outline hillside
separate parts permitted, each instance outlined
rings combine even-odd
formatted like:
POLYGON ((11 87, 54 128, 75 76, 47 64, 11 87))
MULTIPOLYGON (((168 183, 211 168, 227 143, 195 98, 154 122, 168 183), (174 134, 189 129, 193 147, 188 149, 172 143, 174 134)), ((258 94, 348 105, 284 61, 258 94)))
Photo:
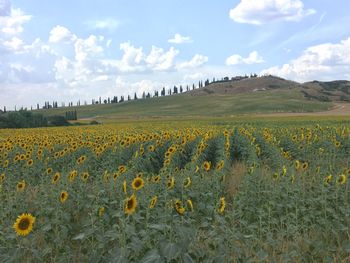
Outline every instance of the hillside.
MULTIPOLYGON (((102 104, 74 107, 43 110, 38 110, 47 116, 58 115, 65 115, 66 110, 77 110, 79 119, 91 120, 134 119, 188 117, 220 117, 241 115, 262 114, 317 112, 324 112, 333 108, 340 101, 350 101, 350 81, 344 81, 322 82, 316 81, 305 83, 299 83, 272 76, 258 77, 232 81, 218 81, 201 88, 170 96, 152 98, 113 104, 102 104)), ((338 107, 338 111, 344 107, 338 107)))

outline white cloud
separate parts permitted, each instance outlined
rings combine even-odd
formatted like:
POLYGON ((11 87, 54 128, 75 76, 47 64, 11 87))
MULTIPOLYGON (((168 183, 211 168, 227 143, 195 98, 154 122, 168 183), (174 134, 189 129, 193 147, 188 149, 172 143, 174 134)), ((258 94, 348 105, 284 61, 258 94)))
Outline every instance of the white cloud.
POLYGON ((9 16, 11 13, 11 2, 8 0, 0 0, 0 16, 9 16))
POLYGON ((179 69, 190 68, 195 68, 200 66, 204 64, 208 61, 208 57, 203 55, 197 54, 190 60, 182 63, 178 66, 179 69))
POLYGON ((77 38, 75 35, 70 32, 70 30, 65 27, 58 25, 53 28, 52 29, 50 32, 49 42, 52 43, 57 43, 61 42, 68 43, 75 41, 77 38))
MULTIPOLYGON (((0 32, 1 32, 6 35, 16 35, 22 32, 23 30, 23 24, 24 24, 31 20, 31 16, 29 15, 24 14, 20 9, 16 9, 12 8, 10 13, 9 15, 1 16, 0 14, 0 32)), ((8 11, 3 11, 4 13, 8 11)))
POLYGON ((174 60, 175 58, 179 53, 180 52, 172 47, 166 52, 161 48, 153 46, 150 53, 146 58, 145 60, 148 65, 148 67, 154 70, 158 70, 162 71, 163 70, 167 70, 171 69, 174 65, 174 60))
POLYGON ((100 45, 99 45, 103 40, 103 38, 98 37, 94 35, 90 35, 87 39, 77 39, 74 44, 75 52, 75 59, 80 62, 92 57, 97 57, 103 54, 104 48, 100 45))
POLYGON ((5 47, 12 51, 17 51, 21 49, 24 43, 23 40, 17 37, 13 37, 9 40, 7 40, 3 42, 4 47, 5 47))
POLYGON ((350 37, 335 44, 333 43, 326 43, 310 47, 305 50, 301 56, 281 66, 275 66, 262 71, 261 74, 271 74, 300 81, 304 81, 316 79, 321 80, 343 79, 350 71, 350 37))
POLYGON ((242 64, 255 64, 262 63, 264 62, 263 58, 259 55, 257 51, 252 51, 247 58, 245 58, 237 54, 235 54, 231 56, 226 59, 226 65, 228 66, 242 64))
POLYGON ((260 1, 252 0, 241 0, 239 4, 234 8, 230 10, 229 14, 230 18, 239 23, 246 23, 250 24, 259 25, 278 20, 293 21, 300 21, 304 17, 316 13, 315 9, 309 9, 305 10, 302 0, 258 0, 260 1))
POLYGON ((193 42, 191 38, 187 36, 183 36, 178 33, 176 33, 173 38, 168 40, 169 43, 180 44, 187 43, 191 43, 193 42))
POLYGON ((120 26, 120 22, 118 20, 111 18, 104 18, 106 19, 86 21, 86 25, 91 29, 105 30, 114 30, 120 26))
POLYGON ((183 79, 185 80, 183 81, 187 81, 200 80, 202 79, 206 76, 203 73, 199 72, 191 74, 186 74, 183 79))

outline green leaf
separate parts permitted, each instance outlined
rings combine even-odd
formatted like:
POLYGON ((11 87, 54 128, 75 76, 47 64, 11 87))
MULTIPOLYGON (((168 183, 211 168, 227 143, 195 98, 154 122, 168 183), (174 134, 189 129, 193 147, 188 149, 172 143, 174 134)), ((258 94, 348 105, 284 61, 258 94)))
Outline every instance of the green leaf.
POLYGON ((80 240, 84 239, 85 235, 85 233, 81 233, 76 236, 71 239, 73 240, 80 240))
POLYGON ((184 263, 194 263, 195 262, 192 258, 188 253, 186 253, 181 256, 184 263))
POLYGON ((170 261, 170 260, 174 259, 180 254, 180 250, 178 246, 174 243, 167 243, 163 245, 161 245, 161 251, 163 256, 167 258, 166 259, 170 261))
POLYGON ((157 262, 161 263, 164 262, 159 254, 157 249, 154 249, 150 251, 145 255, 145 257, 139 262, 144 263, 159 263, 157 262))

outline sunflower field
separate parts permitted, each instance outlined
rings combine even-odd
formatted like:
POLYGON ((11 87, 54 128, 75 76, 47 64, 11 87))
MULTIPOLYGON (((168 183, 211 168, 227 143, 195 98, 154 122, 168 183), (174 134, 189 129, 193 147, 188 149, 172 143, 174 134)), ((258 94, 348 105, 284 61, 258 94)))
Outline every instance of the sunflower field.
POLYGON ((77 127, 0 130, 0 262, 265 262, 337 262, 350 260, 350 196, 349 192, 350 160, 350 125, 335 121, 317 122, 304 121, 296 123, 238 123, 174 125, 169 123, 147 124, 115 124, 77 127))

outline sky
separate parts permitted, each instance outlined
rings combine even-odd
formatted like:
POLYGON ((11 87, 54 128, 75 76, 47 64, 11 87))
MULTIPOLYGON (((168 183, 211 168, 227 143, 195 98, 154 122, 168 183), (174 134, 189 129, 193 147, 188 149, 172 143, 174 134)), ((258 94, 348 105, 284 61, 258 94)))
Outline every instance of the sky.
POLYGON ((200 0, 69 0, 0 0, 0 109, 5 106, 9 109, 34 106, 38 103, 42 106, 45 101, 74 102, 102 98, 146 93, 166 87, 191 85, 201 80, 255 73, 259 75, 270 74, 301 82, 320 80, 350 79, 350 31, 349 0, 222 0, 218 1, 200 0))

